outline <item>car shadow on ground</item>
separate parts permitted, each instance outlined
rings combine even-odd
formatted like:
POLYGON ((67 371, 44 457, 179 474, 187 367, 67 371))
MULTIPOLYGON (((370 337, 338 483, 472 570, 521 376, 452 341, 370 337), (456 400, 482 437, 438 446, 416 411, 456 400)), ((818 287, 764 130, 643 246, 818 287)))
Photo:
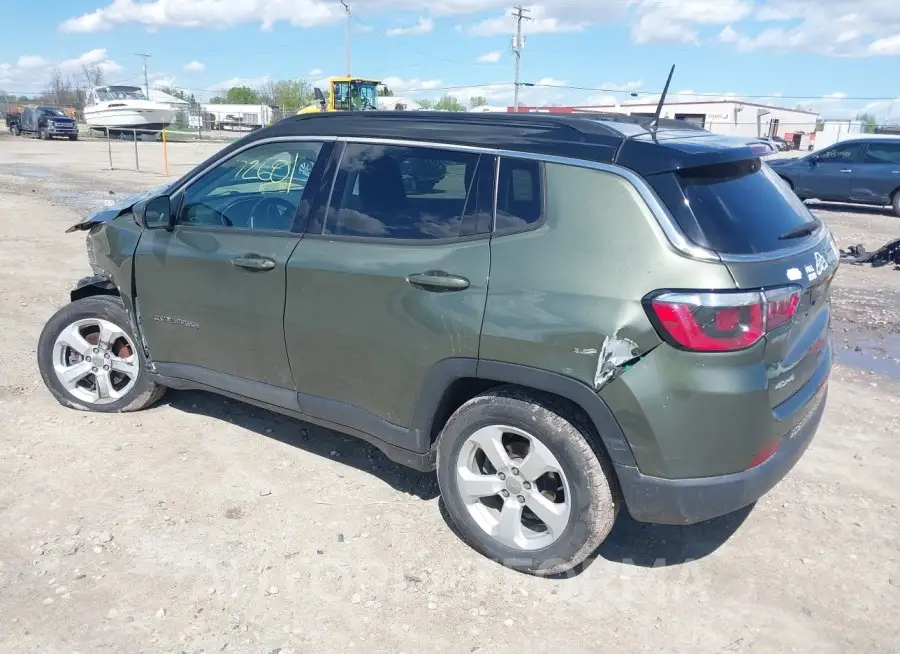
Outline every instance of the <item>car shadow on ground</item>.
POLYGON ((184 412, 202 415, 221 420, 225 420, 245 429, 322 457, 337 461, 377 477, 397 490, 425 500, 432 500, 439 495, 435 474, 431 473, 421 473, 393 462, 376 448, 359 439, 341 434, 315 425, 242 402, 202 391, 183 391, 169 390, 161 403, 184 412))
POLYGON ((863 205, 840 203, 814 201, 810 200, 805 202, 806 206, 811 210, 830 212, 868 214, 889 217, 895 217, 891 207, 881 207, 873 205, 863 205))
POLYGON ((692 525, 666 525, 643 523, 634 520, 626 509, 621 510, 613 530, 598 550, 594 558, 602 558, 608 561, 640 567, 666 567, 685 563, 706 557, 716 551, 736 532, 753 510, 755 503, 727 515, 692 525))
MULTIPOLYGON (((646 568, 661 568, 684 564, 710 555, 720 547, 737 531, 755 507, 755 503, 727 515, 692 525, 663 525, 643 523, 634 520, 624 507, 620 511, 614 527, 602 545, 580 565, 564 573, 544 577, 558 580, 578 577, 600 557, 608 562, 646 568)), ((439 508, 442 518, 452 532, 464 542, 465 538, 452 522, 448 513, 443 499, 439 499, 439 508)))

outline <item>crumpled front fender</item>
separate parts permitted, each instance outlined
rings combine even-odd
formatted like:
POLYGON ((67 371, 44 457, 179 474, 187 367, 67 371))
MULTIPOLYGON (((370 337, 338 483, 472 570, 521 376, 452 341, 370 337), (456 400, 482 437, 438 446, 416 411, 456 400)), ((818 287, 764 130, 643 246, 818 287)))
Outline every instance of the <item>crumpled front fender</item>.
POLYGON ((97 274, 81 278, 76 283, 70 293, 70 298, 73 302, 83 298, 98 295, 121 295, 115 284, 106 276, 97 274))

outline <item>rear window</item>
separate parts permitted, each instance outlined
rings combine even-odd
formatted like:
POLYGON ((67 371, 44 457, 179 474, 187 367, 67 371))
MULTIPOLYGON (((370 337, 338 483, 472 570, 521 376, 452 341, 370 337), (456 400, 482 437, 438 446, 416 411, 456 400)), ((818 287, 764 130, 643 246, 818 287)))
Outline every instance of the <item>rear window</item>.
POLYGON ((688 238, 698 245, 726 254, 753 254, 773 251, 796 245, 803 237, 787 239, 780 237, 810 222, 817 222, 807 208, 770 168, 757 158, 690 169, 654 176, 649 179, 688 238))

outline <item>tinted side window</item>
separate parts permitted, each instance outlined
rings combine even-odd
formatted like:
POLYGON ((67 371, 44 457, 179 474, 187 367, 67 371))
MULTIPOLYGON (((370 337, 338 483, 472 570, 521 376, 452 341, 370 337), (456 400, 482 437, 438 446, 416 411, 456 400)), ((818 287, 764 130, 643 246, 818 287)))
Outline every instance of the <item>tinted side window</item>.
POLYGON ((836 146, 830 149, 825 150, 818 154, 819 161, 827 162, 847 162, 855 160, 860 149, 859 144, 848 144, 841 146, 836 146))
POLYGON ((897 165, 900 164, 900 144, 896 143, 869 143, 864 161, 865 163, 897 165))
POLYGON ((348 143, 344 152, 334 187, 323 233, 328 235, 421 240, 458 237, 462 233, 463 218, 481 155, 433 148, 372 145, 348 143))
POLYGON ((542 162, 526 159, 517 159, 503 157, 500 163, 496 221, 495 231, 504 232, 525 229, 540 222, 544 213, 544 193, 543 166, 542 162))
POLYGON ((321 142, 289 142, 271 143, 251 148, 225 161, 204 175, 186 189, 177 223, 240 229, 254 229, 272 231, 290 231, 314 165, 323 147, 321 142))

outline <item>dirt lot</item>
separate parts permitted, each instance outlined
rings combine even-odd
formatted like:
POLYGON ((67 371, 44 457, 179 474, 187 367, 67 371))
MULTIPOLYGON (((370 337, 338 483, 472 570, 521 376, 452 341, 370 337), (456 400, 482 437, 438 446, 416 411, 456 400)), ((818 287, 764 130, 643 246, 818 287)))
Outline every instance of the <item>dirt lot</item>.
MULTIPOLYGON (((143 172, 110 171, 106 142, 46 142, 0 137, 0 479, 0 650, 7 652, 307 652, 353 648, 359 651, 596 651, 599 644, 614 651, 751 652, 898 652, 900 606, 900 270, 842 265, 834 293, 838 358, 823 428, 795 471, 752 509, 689 528, 640 525, 624 515, 592 564, 570 579, 543 580, 520 575, 481 558, 458 540, 442 519, 434 477, 403 470, 361 442, 201 392, 171 392, 161 405, 139 414, 96 416, 64 409, 51 399, 36 370, 35 346, 42 324, 66 299, 72 281, 89 272, 82 234, 63 234, 65 227, 118 196, 162 183, 161 144, 139 143, 143 172)), ((841 247, 861 242, 872 250, 900 234, 900 221, 885 211, 815 207, 835 231, 841 247)), ((169 145, 170 170, 177 174, 213 152, 217 145, 169 145)), ((134 155, 134 143, 114 143, 118 168, 134 155)))

